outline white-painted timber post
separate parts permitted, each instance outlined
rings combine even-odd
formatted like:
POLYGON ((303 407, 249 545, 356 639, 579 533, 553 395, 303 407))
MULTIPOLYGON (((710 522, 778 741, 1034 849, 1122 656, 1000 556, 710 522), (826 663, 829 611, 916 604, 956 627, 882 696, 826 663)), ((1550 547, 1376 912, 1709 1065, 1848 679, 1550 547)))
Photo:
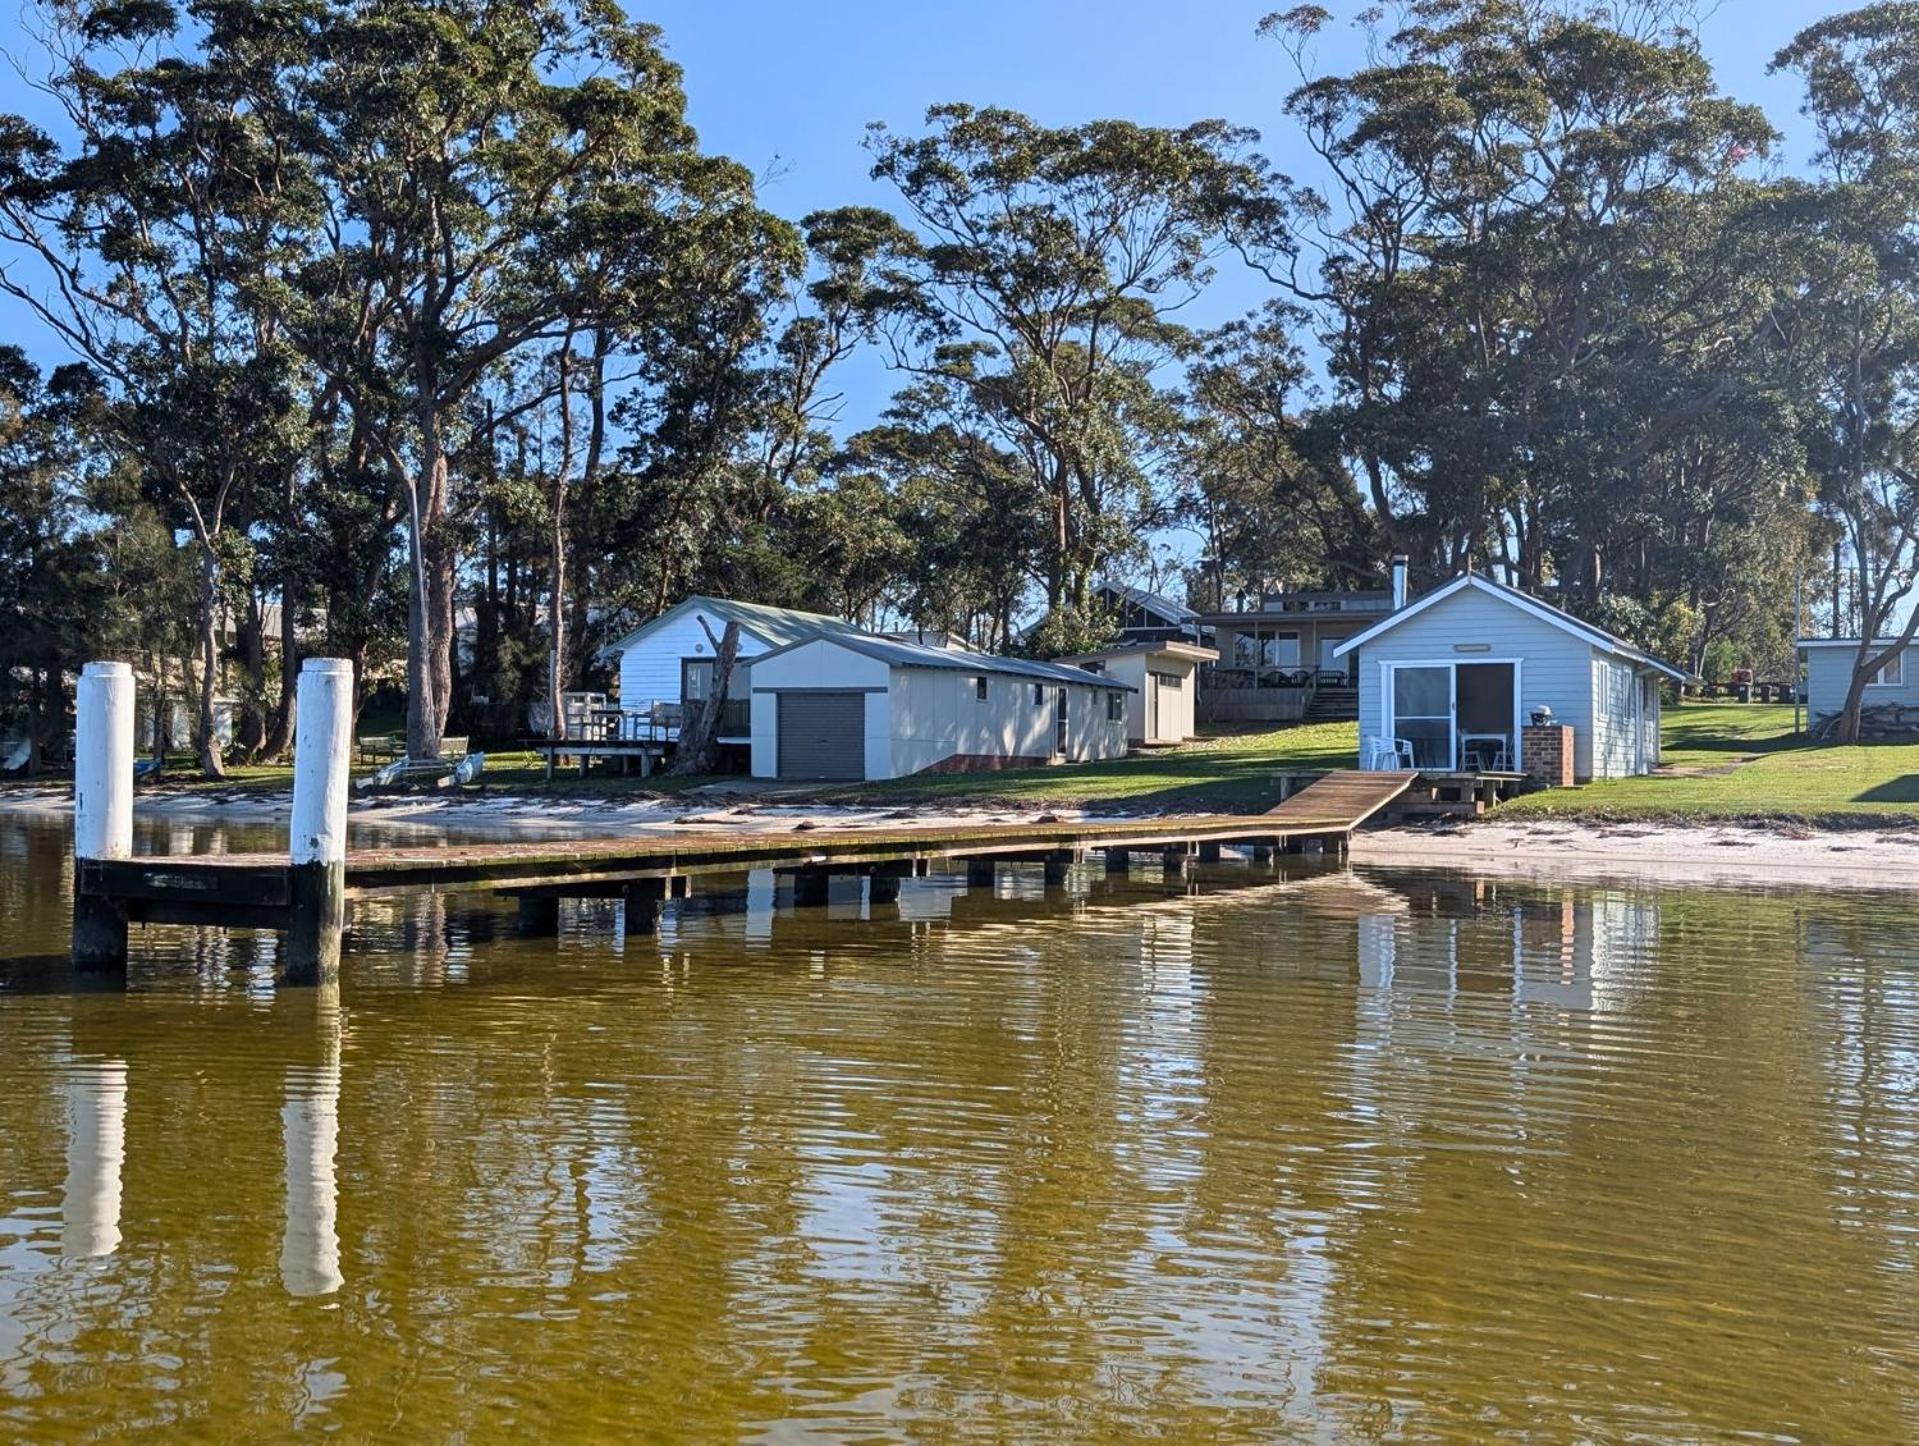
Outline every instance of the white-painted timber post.
POLYGON ((121 900, 81 892, 81 879, 89 862, 131 857, 135 686, 131 666, 122 662, 91 662, 84 664, 76 697, 74 844, 76 866, 71 953, 76 966, 95 968, 123 968, 127 953, 127 916, 121 900))
POLYGON ((354 690, 352 662, 335 658, 307 658, 298 682, 290 852, 290 911, 284 977, 289 984, 318 984, 337 977, 345 910, 346 827, 354 690))

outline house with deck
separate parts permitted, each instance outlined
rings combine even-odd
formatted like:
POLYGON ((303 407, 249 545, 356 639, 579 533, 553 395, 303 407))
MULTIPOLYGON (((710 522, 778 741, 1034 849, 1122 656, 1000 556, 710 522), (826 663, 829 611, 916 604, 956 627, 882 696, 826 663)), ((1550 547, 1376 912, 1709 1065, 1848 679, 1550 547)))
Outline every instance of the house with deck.
POLYGON ((689 705, 701 705, 711 696, 716 676, 714 639, 722 638, 729 622, 739 624, 739 651, 728 685, 719 736, 722 743, 744 746, 750 743, 750 704, 754 661, 763 654, 809 637, 838 634, 864 635, 855 625, 837 618, 801 610, 695 595, 673 606, 604 648, 601 657, 617 661, 619 682, 617 714, 621 733, 636 736, 642 733, 669 740, 675 737, 689 705))
POLYGON ((1199 672, 1198 719, 1211 723, 1326 721, 1353 719, 1357 710, 1356 680, 1350 661, 1337 651, 1346 642, 1393 611, 1395 596, 1404 597, 1406 559, 1393 559, 1393 589, 1343 591, 1331 589, 1298 590, 1266 595, 1255 609, 1200 614, 1199 624, 1219 658, 1199 672))
POLYGON ((1127 702, 1132 686, 1076 667, 871 635, 846 626, 815 632, 754 656, 750 697, 751 770, 755 777, 797 781, 880 781, 920 772, 978 771, 1117 758, 1127 753, 1127 702))
POLYGON ((1659 762, 1662 683, 1685 681, 1685 672, 1531 595, 1475 573, 1467 573, 1394 610, 1336 646, 1333 656, 1350 669, 1357 689, 1361 768, 1413 768, 1425 772, 1526 773, 1555 784, 1649 773, 1659 762))

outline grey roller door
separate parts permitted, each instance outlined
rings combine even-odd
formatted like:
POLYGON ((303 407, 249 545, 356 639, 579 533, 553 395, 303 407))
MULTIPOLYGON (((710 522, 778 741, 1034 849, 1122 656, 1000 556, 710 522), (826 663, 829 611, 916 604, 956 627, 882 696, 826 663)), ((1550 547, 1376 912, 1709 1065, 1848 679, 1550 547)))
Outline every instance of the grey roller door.
POLYGON ((778 694, 778 776, 784 780, 861 780, 865 777, 864 758, 865 693, 850 692, 787 692, 778 694))

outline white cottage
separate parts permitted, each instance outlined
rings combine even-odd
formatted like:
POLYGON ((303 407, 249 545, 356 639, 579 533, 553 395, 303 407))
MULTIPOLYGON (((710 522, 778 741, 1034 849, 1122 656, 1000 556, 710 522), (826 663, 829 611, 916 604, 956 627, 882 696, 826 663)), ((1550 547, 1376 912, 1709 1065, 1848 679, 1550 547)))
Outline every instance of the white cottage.
POLYGON ((601 656, 619 659, 619 708, 628 715, 653 715, 670 729, 677 727, 687 703, 703 702, 711 692, 715 667, 712 637, 722 637, 729 621, 740 624, 739 653, 728 687, 728 705, 721 723, 721 741, 745 743, 748 735, 748 702, 751 695, 753 661, 759 656, 803 638, 838 633, 862 635, 852 623, 816 613, 696 595, 677 604, 605 648, 601 656))
POLYGON ((1218 661, 1218 651, 1182 641, 1128 643, 1059 660, 1123 683, 1133 690, 1127 698, 1127 730, 1129 743, 1142 746, 1176 745, 1189 740, 1195 733, 1195 700, 1199 665, 1218 661))
POLYGON ((752 775, 797 780, 879 780, 925 771, 972 771, 1121 757, 1127 752, 1126 685, 1073 667, 922 645, 835 629, 757 655, 751 685, 752 775))
POLYGON ((1684 681, 1683 672, 1580 619, 1484 576, 1466 573, 1418 599, 1340 645, 1337 656, 1356 657, 1362 767, 1411 766, 1427 770, 1521 771, 1521 730, 1536 711, 1550 708, 1554 722, 1573 729, 1574 778, 1581 782, 1647 773, 1658 763, 1662 679, 1684 681))
MULTIPOLYGON (((1797 645, 1805 663, 1806 701, 1810 720, 1815 724, 1843 711, 1861 645, 1857 637, 1846 639, 1801 638, 1797 645)), ((1911 708, 1919 707, 1919 653, 1910 669, 1904 651, 1881 666, 1865 686, 1861 704, 1867 708, 1889 705, 1911 708)), ((1873 653, 1882 654, 1896 643, 1896 639, 1879 639, 1872 644, 1873 653)))

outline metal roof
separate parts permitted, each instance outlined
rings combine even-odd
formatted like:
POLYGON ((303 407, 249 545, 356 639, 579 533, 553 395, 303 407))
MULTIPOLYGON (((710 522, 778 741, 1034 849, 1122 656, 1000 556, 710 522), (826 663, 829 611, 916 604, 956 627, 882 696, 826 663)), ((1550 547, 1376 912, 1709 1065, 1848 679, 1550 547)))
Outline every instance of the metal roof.
POLYGON ((1466 588, 1476 589, 1503 600, 1600 649, 1641 664, 1682 682, 1689 676, 1681 670, 1602 629, 1518 589, 1478 573, 1464 573, 1334 648, 1334 657, 1342 657, 1421 612, 1466 588))
POLYGON ((861 630, 845 620, 815 613, 702 595, 691 595, 602 649, 602 656, 613 656, 628 649, 688 611, 696 610, 726 622, 737 622, 740 627, 771 647, 782 647, 817 635, 847 633, 861 635, 861 630))
POLYGON ((855 631, 815 632, 752 660, 755 664, 809 642, 823 640, 893 666, 1005 675, 1120 691, 1138 691, 1130 686, 1084 669, 1062 664, 987 654, 965 649, 946 649, 882 638, 855 631))
POLYGON ((1185 605, 1147 590, 1115 582, 1100 583, 1100 587, 1143 609, 1155 613, 1173 623, 1194 622, 1200 614, 1185 605))

